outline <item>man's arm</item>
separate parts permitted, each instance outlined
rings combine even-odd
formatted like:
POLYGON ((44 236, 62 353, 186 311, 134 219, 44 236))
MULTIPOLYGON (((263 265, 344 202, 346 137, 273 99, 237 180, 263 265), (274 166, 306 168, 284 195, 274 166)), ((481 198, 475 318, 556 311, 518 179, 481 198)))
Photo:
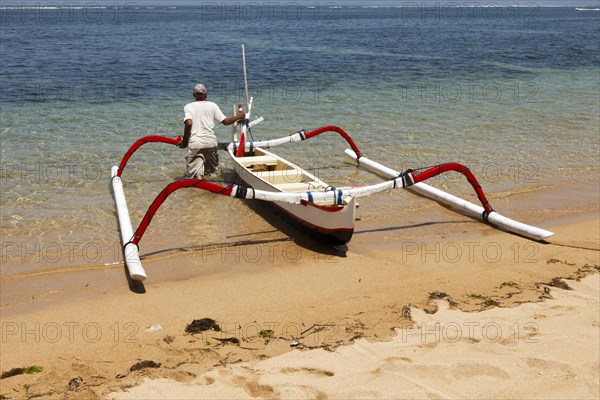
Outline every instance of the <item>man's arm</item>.
POLYGON ((187 118, 184 122, 184 134, 183 139, 178 146, 180 148, 186 148, 188 145, 189 140, 191 135, 192 125, 192 120, 187 118))
POLYGON ((225 118, 223 121, 221 121, 222 124, 227 126, 230 125, 239 120, 245 118, 245 113, 246 112, 242 111, 237 114, 237 115, 225 118))

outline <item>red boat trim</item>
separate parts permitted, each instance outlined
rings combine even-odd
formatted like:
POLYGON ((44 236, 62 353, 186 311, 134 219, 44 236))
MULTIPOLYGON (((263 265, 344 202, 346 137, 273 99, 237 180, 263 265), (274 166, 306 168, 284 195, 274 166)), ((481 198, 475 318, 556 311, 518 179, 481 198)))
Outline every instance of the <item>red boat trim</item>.
POLYGON ((327 212, 337 212, 342 210, 347 206, 325 206, 316 204, 316 203, 301 199, 301 205, 307 206, 311 206, 327 212))
POLYGON ((292 218, 299 223, 303 225, 307 228, 311 228, 316 231, 327 233, 332 232, 353 232, 355 228, 328 228, 313 224, 307 221, 296 216, 285 209, 276 203, 272 203, 277 207, 283 212, 292 218))

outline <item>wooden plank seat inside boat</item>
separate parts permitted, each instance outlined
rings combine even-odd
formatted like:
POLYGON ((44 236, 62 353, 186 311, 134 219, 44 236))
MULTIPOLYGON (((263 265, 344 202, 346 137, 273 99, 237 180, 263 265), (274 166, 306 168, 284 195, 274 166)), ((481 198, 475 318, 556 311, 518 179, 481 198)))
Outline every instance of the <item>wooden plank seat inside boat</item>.
POLYGON ((242 158, 238 158, 237 162, 243 165, 248 166, 261 164, 270 165, 277 165, 278 161, 277 158, 270 156, 267 155, 263 156, 247 156, 242 158))
POLYGON ((290 183, 297 183, 303 181, 303 174, 296 169, 290 169, 271 170, 263 171, 259 171, 255 172, 256 176, 271 183, 283 184, 290 183))

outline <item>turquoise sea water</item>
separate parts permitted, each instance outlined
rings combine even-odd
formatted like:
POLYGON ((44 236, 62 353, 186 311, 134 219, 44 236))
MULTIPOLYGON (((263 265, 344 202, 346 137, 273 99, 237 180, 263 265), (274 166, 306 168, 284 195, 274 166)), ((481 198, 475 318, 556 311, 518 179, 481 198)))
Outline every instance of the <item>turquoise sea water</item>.
MULTIPOLYGON (((400 170, 454 160, 472 167, 487 192, 497 197, 572 180, 597 184, 600 138, 600 12, 540 7, 532 3, 510 7, 406 6, 389 7, 335 6, 334 2, 310 6, 290 3, 275 5, 205 3, 194 8, 136 7, 132 2, 109 7, 10 7, 0 10, 0 118, 2 275, 69 265, 112 263, 120 260, 118 229, 109 184, 110 170, 138 137, 151 134, 174 136, 182 134, 182 110, 196 82, 206 83, 210 97, 229 115, 232 105, 243 100, 243 83, 240 44, 246 44, 250 95, 255 97, 255 114, 267 120, 253 129, 255 139, 270 139, 334 123, 349 132, 366 155, 400 170)), ((200 193, 181 193, 164 205, 147 235, 161 240, 144 239, 142 252, 222 240, 229 235, 252 231, 253 212, 240 204, 200 193)), ((132 159, 123 177, 134 227, 156 194, 170 181, 183 176, 184 152, 169 145, 145 145, 132 159)), ((358 170, 346 162, 343 142, 332 135, 276 150, 302 166, 316 168, 320 177, 337 186, 377 182, 377 178, 358 170)), ((439 178, 434 184, 462 193, 469 193, 458 178, 439 178)), ((370 213, 390 210, 385 198, 372 202, 370 213)), ((216 129, 221 141, 229 140, 229 128, 216 129)), ((402 205, 416 206, 420 199, 407 198, 402 205)), ((223 169, 228 171, 227 155, 221 154, 223 169)))

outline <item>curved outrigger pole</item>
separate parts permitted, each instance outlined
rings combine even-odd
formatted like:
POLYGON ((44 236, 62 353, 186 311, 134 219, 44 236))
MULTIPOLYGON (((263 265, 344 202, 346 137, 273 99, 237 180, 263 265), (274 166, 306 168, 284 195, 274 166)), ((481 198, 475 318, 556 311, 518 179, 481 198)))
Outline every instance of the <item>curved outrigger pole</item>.
MULTIPOLYGON (((309 132, 302 130, 292 135, 277 139, 256 142, 250 141, 245 141, 245 151, 251 151, 256 147, 269 148, 286 143, 291 143, 306 140, 326 132, 335 132, 341 135, 359 158, 362 154, 349 135, 341 128, 334 126, 326 126, 309 132)), ((174 145, 179 145, 183 139, 181 135, 174 138, 157 135, 150 135, 138 139, 128 150, 125 154, 117 170, 116 176, 121 176, 129 160, 136 151, 142 146, 148 143, 162 143, 174 145)), ((219 143, 219 148, 224 150, 231 146, 234 148, 234 154, 237 150, 238 142, 219 143)), ((248 125, 253 126, 252 121, 248 125)))
MULTIPOLYGON (((419 181, 410 187, 409 190, 433 199, 443 204, 450 206, 466 215, 483 221, 493 226, 533 240, 541 241, 553 235, 553 232, 513 220, 495 212, 493 209, 485 207, 485 203, 479 198, 484 208, 465 200, 419 181)), ((365 166, 384 176, 389 177, 398 176, 399 172, 367 158, 363 156, 358 157, 352 150, 348 149, 345 152, 347 156, 357 161, 361 166, 365 166)), ((477 192, 477 186, 474 187, 477 192)))
POLYGON ((228 196, 230 196, 235 185, 231 185, 224 187, 208 181, 195 179, 182 179, 173 182, 166 186, 157 196, 150 206, 135 232, 132 236, 129 242, 137 246, 155 214, 163 203, 171 194, 180 189, 189 188, 193 188, 202 189, 217 194, 228 196))
POLYGON ((127 163, 133 154, 143 145, 148 143, 157 142, 169 144, 174 145, 178 145, 183 140, 183 136, 177 136, 176 138, 172 138, 164 136, 156 135, 151 135, 140 138, 136 141, 129 149, 124 156, 115 175, 120 177, 127 163))
MULTIPOLYGON (((280 145, 288 143, 292 143, 306 140, 327 132, 335 132, 342 136, 357 155, 362 157, 362 154, 350 136, 341 128, 330 125, 313 130, 309 132, 302 130, 291 135, 276 139, 254 142, 245 141, 245 151, 249 151, 252 152, 254 148, 259 147, 268 149, 280 145)), ((238 143, 234 142, 219 142, 219 148, 225 150, 232 146, 235 154, 237 150, 238 143)), ((252 127, 254 121, 249 123, 252 127)))
POLYGON ((246 186, 233 184, 222 186, 209 181, 193 179, 183 179, 171 183, 163 189, 151 204, 137 229, 128 242, 137 246, 155 214, 168 196, 180 189, 189 188, 201 189, 216 194, 243 199, 251 199, 275 202, 281 202, 297 204, 304 204, 308 202, 330 202, 341 206, 344 197, 363 197, 387 190, 408 187, 414 184, 448 171, 456 171, 464 174, 476 190, 484 208, 488 213, 493 211, 479 185, 469 169, 459 164, 454 163, 450 164, 444 164, 434 167, 415 175, 409 170, 387 181, 374 185, 365 186, 356 188, 336 189, 325 191, 288 192, 274 192, 259 190, 246 186))

